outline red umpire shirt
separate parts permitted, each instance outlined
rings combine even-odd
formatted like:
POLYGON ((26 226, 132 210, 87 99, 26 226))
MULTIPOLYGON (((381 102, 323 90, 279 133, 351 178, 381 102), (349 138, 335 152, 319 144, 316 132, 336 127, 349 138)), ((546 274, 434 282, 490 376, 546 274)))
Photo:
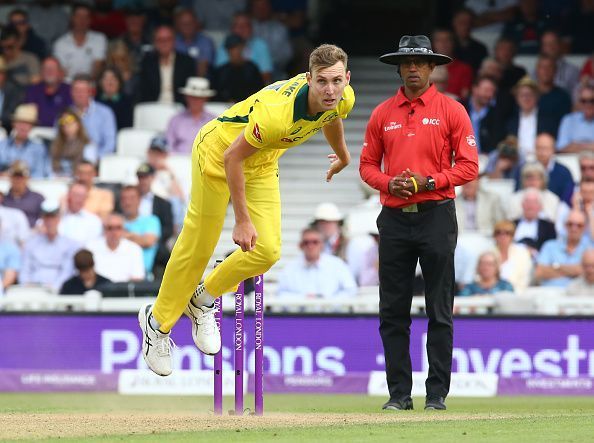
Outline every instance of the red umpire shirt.
POLYGON ((404 87, 400 88, 397 94, 378 105, 373 112, 368 123, 360 159, 360 174, 364 181, 374 188, 380 190, 380 197, 382 205, 390 207, 402 207, 430 200, 455 199, 455 186, 463 184, 476 178, 478 174, 478 159, 477 146, 471 122, 465 109, 460 103, 438 92, 435 86, 431 85, 421 96, 411 101, 404 95, 404 87), (435 181, 435 190, 415 194, 406 200, 392 195, 388 192, 389 181, 394 177, 407 169, 425 176, 431 176, 435 181), (383 172, 381 167, 383 160, 383 172))

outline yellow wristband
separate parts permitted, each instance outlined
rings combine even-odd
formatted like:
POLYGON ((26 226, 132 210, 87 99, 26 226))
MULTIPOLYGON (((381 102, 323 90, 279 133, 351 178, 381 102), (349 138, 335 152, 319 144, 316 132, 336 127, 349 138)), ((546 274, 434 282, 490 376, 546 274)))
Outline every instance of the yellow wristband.
POLYGON ((418 187, 416 179, 412 176, 410 178, 413 184, 414 188, 414 193, 418 193, 418 187))

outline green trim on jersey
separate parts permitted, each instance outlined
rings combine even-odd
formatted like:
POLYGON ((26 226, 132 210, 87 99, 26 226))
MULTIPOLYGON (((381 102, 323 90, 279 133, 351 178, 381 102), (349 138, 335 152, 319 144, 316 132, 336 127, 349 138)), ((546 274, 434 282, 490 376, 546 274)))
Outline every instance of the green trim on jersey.
POLYGON ((306 82, 299 90, 296 96, 294 101, 293 118, 293 122, 296 122, 301 119, 309 121, 317 121, 324 113, 324 111, 318 113, 312 116, 307 114, 308 96, 309 86, 306 82))

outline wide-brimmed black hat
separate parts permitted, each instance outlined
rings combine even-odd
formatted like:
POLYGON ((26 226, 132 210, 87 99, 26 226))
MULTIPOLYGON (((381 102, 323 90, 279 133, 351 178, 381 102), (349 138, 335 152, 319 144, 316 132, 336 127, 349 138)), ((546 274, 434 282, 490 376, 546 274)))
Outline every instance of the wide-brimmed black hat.
POLYGON ((399 51, 382 55, 379 59, 381 62, 392 65, 399 65, 402 58, 414 56, 416 57, 421 56, 429 59, 437 65, 449 64, 453 60, 448 56, 441 54, 434 53, 432 49, 431 43, 428 37, 423 35, 412 36, 406 35, 400 39, 398 50, 399 51))

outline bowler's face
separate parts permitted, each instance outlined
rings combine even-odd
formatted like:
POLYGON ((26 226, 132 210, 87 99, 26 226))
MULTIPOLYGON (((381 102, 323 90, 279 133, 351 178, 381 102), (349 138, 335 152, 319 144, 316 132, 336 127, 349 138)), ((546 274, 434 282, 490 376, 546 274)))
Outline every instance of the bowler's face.
POLYGON ((419 90, 424 88, 428 84, 430 75, 435 67, 435 63, 431 63, 423 57, 405 57, 400 63, 400 74, 406 87, 412 90, 419 90))
POLYGON ((312 72, 307 74, 308 84, 313 95, 316 109, 313 110, 316 112, 324 112, 336 108, 345 88, 348 84, 350 80, 350 71, 346 71, 344 64, 340 61, 335 64, 327 68, 317 69, 312 72))

